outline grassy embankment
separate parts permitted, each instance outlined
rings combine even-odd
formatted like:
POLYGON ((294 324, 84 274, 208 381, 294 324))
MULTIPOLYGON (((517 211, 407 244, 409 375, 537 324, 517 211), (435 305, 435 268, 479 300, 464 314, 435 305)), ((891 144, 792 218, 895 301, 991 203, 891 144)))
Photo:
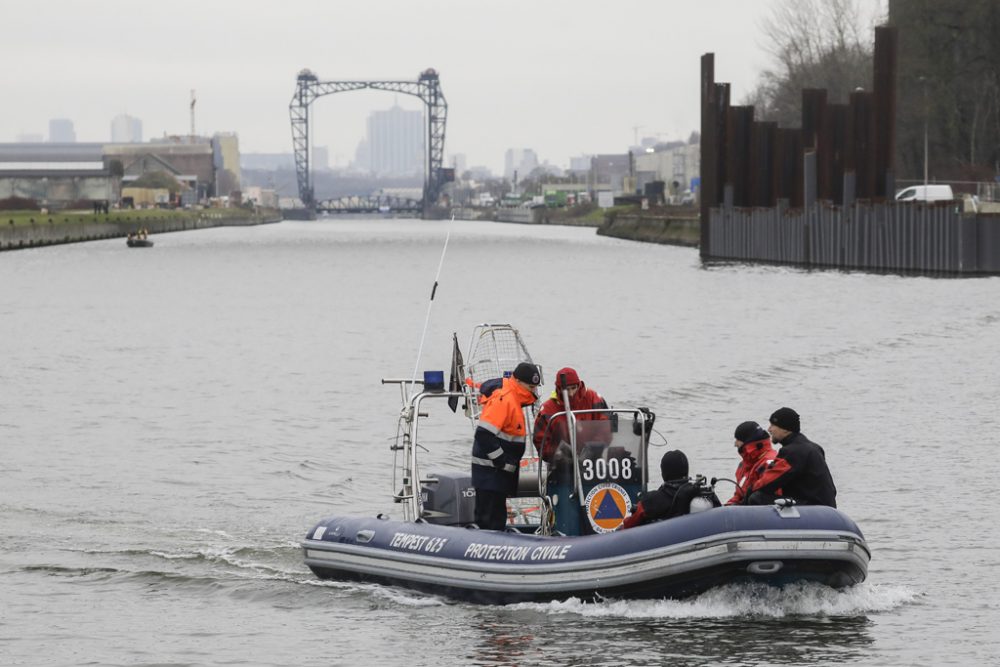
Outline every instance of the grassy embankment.
POLYGON ((637 241, 686 246, 698 246, 700 242, 699 212, 697 208, 686 206, 668 206, 654 207, 644 210, 637 206, 618 206, 604 211, 604 220, 597 230, 597 234, 637 241))
POLYGON ((546 209, 543 218, 549 224, 598 227, 604 223, 607 209, 602 209, 595 204, 581 204, 578 205, 560 208, 546 209))
POLYGON ((90 210, 71 210, 43 213, 36 210, 0 211, 0 225, 26 226, 36 224, 68 225, 98 223, 134 223, 137 228, 152 221, 212 218, 221 219, 243 219, 253 216, 253 212, 247 209, 235 208, 213 208, 180 210, 162 209, 114 209, 106 213, 95 214, 90 210))

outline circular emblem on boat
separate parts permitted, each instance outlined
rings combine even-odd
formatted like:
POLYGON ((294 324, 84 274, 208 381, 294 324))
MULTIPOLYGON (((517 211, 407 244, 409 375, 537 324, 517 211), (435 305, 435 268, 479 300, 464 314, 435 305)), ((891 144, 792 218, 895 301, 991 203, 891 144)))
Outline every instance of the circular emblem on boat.
POLYGON ((586 497, 585 504, 589 521, 595 533, 606 533, 611 532, 619 528, 632 509, 632 503, 625 489, 616 483, 604 483, 594 486, 586 497))

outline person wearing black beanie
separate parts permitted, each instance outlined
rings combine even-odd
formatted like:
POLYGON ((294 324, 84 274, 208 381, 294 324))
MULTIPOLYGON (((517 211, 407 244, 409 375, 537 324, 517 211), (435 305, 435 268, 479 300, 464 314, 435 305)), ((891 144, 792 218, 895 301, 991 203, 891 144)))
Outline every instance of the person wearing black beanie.
POLYGON ((745 504, 750 495, 756 490, 769 463, 774 460, 777 454, 772 445, 769 434, 756 421, 744 421, 734 431, 735 445, 741 459, 735 474, 736 488, 732 497, 727 501, 725 505, 745 504))
POLYGON ((523 409, 537 401, 537 388, 541 381, 539 369, 534 364, 523 362, 516 367, 511 377, 503 379, 501 387, 491 393, 482 408, 473 441, 471 460, 471 480, 475 493, 474 522, 482 529, 503 530, 508 520, 506 498, 516 496, 521 461, 526 447, 527 426, 523 409))
MULTIPOLYGON (((688 459, 681 450, 672 450, 665 453, 661 459, 661 473, 664 483, 656 490, 642 494, 634 512, 625 519, 622 527, 626 529, 654 521, 668 519, 690 513, 692 500, 700 495, 701 489, 690 481, 688 459)), ((719 500, 713 492, 709 498, 714 508, 722 505, 719 500)))
POLYGON ((769 420, 770 424, 790 433, 798 433, 800 430, 800 418, 797 412, 791 408, 783 407, 775 411, 771 416, 769 420))
POLYGON ((775 459, 769 463, 760 480, 758 487, 748 498, 748 504, 771 504, 778 496, 794 500, 800 504, 836 506, 836 488, 826 461, 824 449, 800 432, 800 419, 796 410, 782 406, 771 415, 768 431, 772 437, 781 447, 775 459))
POLYGON ((689 474, 689 465, 688 460, 685 454, 678 450, 672 450, 665 453, 661 459, 660 467, 662 479, 666 481, 681 479, 687 479, 689 474))

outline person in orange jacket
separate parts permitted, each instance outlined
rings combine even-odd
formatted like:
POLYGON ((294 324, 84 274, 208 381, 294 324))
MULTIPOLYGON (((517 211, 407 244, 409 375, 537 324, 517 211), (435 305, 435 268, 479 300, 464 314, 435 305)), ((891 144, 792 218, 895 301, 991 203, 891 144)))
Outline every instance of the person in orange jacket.
POLYGON ((735 473, 736 488, 734 494, 725 505, 746 504, 749 497, 761 484, 762 477, 771 462, 776 458, 777 454, 772 445, 770 436, 756 421, 745 421, 736 428, 734 435, 736 448, 742 460, 735 473))
POLYGON ((540 373, 535 365, 523 362, 516 367, 511 377, 503 379, 501 388, 491 393, 483 406, 475 433, 472 451, 472 484, 475 490, 475 523, 482 529, 503 530, 507 521, 506 498, 516 494, 520 461, 525 451, 527 431, 523 408, 536 402, 540 373))
MULTIPOLYGON (((565 388, 569 396, 571 410, 608 409, 607 403, 598 393, 584 384, 575 369, 567 367, 561 369, 556 373, 555 390, 542 405, 536 418, 533 430, 533 443, 542 460, 551 463, 555 452, 561 441, 569 442, 569 436, 566 429, 566 415, 552 416, 565 411, 562 392, 565 388)), ((608 420, 608 413, 584 413, 575 415, 576 421, 608 420)))

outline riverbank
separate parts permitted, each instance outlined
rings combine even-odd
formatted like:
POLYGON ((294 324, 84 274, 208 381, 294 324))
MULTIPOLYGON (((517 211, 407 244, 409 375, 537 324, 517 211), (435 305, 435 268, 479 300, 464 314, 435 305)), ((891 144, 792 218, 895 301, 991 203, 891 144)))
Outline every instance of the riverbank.
POLYGON ((698 247, 700 239, 700 223, 697 215, 646 215, 635 213, 611 215, 607 216, 597 230, 597 234, 612 237, 636 241, 693 247, 698 247))
POLYGON ((457 208, 451 210, 458 219, 471 220, 488 220, 526 224, 543 224, 596 227, 596 234, 629 240, 692 247, 698 247, 700 240, 700 223, 697 209, 690 207, 663 207, 653 210, 643 211, 634 206, 621 206, 608 209, 601 209, 594 207, 582 207, 558 209, 539 208, 501 208, 497 209, 457 208))
POLYGON ((251 210, 234 208, 230 209, 174 210, 113 210, 106 214, 95 214, 83 211, 71 211, 47 214, 36 211, 0 211, 0 250, 12 250, 58 244, 127 237, 129 233, 145 228, 150 235, 223 226, 249 226, 282 221, 281 211, 270 209, 251 210))
POLYGON ((453 207, 449 214, 461 220, 489 220, 499 222, 511 222, 525 224, 546 224, 572 226, 600 227, 604 223, 607 216, 623 210, 632 211, 635 207, 620 207, 616 209, 601 209, 594 205, 582 205, 573 207, 551 208, 542 206, 532 207, 489 208, 467 207, 453 207))

